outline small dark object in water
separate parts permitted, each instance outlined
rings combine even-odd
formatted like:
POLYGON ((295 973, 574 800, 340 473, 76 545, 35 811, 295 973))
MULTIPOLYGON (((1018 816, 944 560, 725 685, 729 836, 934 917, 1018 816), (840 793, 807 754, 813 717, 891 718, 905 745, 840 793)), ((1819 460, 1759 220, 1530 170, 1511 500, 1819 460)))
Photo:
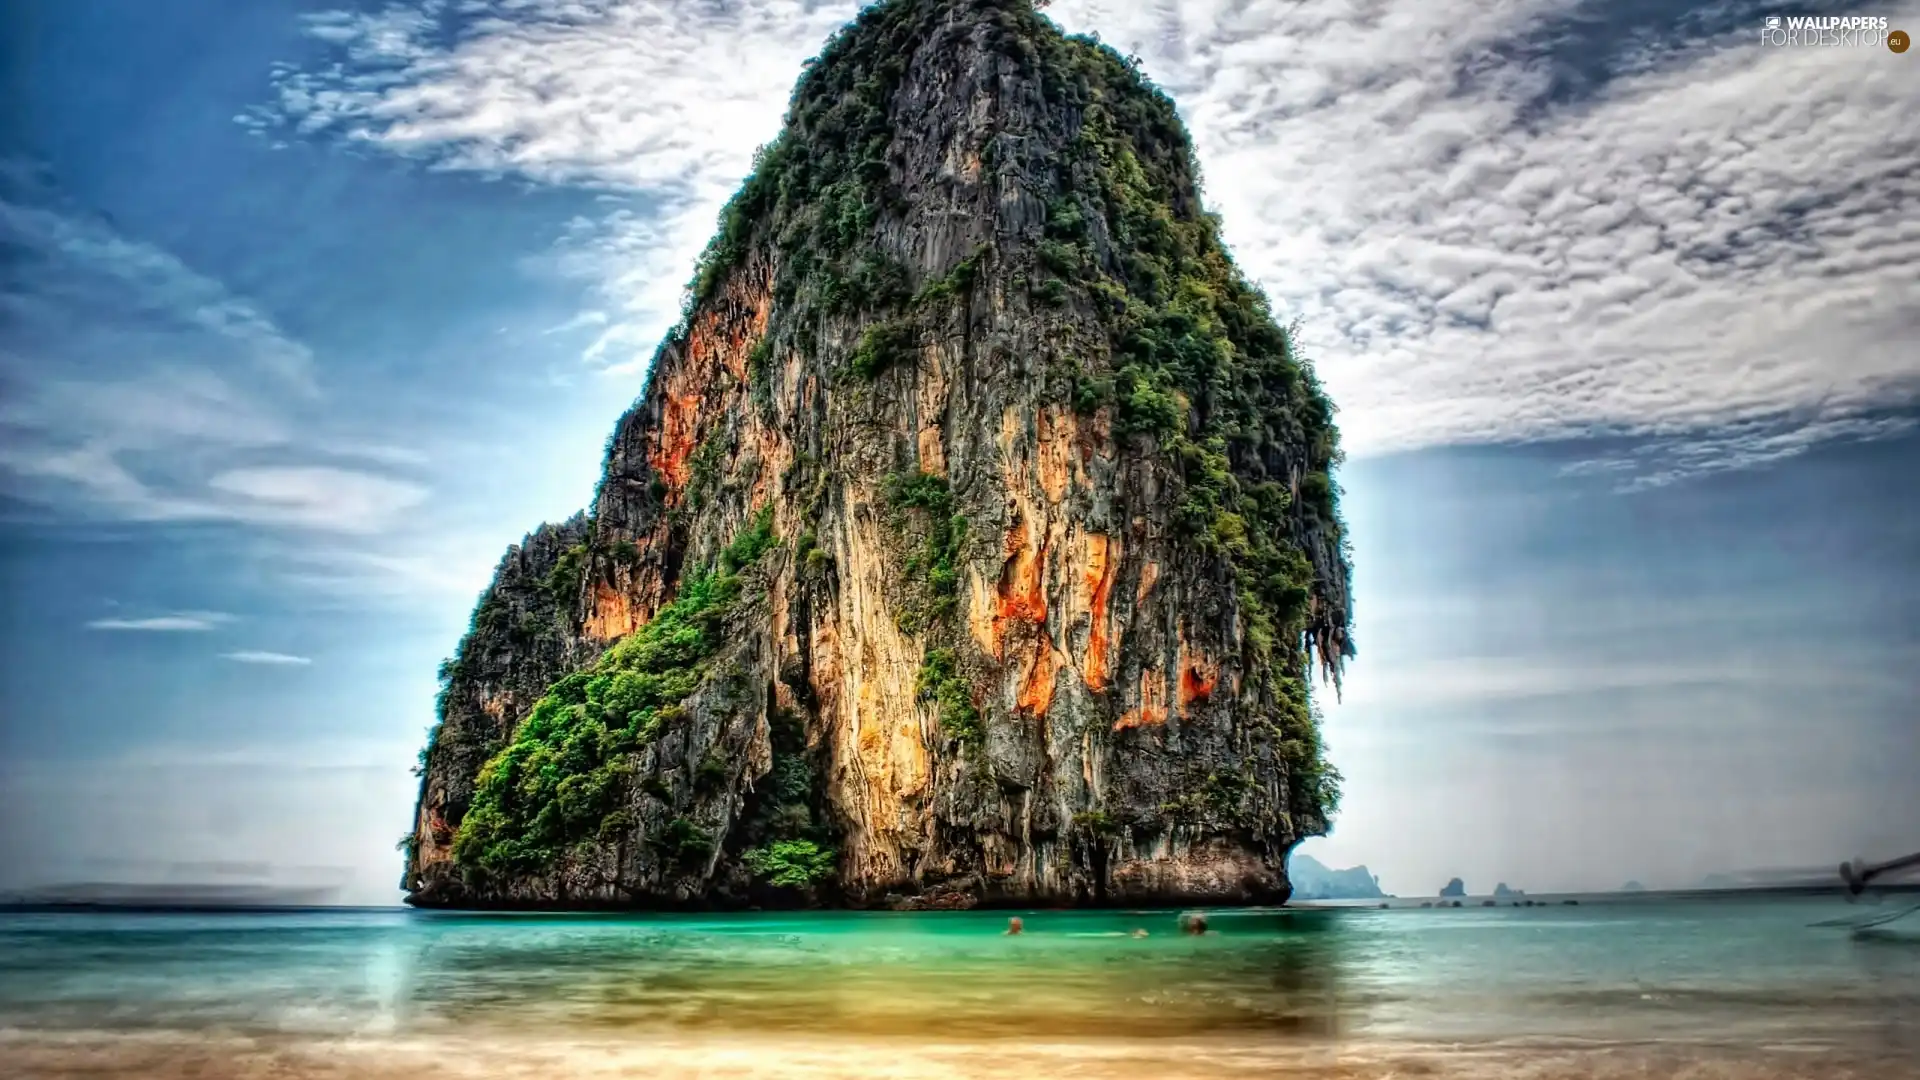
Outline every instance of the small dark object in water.
POLYGON ((1452 901, 1450 906, 1453 908, 1459 908, 1463 907, 1463 902, 1459 900, 1452 901))
POLYGON ((1383 902, 1378 905, 1380 909, 1387 909, 1391 906, 1387 902, 1383 902))
POLYGON ((1491 899, 1489 899, 1482 902, 1481 906, 1486 907, 1493 907, 1497 906, 1497 902, 1491 899))
POLYGON ((1579 902, 1573 899, 1563 900, 1563 905, 1572 906, 1578 906, 1579 902))
POLYGON ((1425 909, 1429 909, 1433 907, 1433 903, 1429 901, 1425 901, 1420 904, 1421 908, 1425 909))
POLYGON ((1022 933, 1024 928, 1022 919, 1016 916, 1010 918, 1008 924, 1005 934, 1009 936, 1018 935, 1022 933))
POLYGON ((1877 864, 1867 864, 1857 859, 1842 864, 1838 870, 1851 896, 1860 896, 1875 877, 1889 873, 1897 875, 1903 872, 1920 869, 1920 851, 1912 854, 1877 864))
POLYGON ((1207 933, 1208 927, 1206 916, 1201 913, 1193 913, 1182 917, 1181 924, 1184 932, 1194 935, 1203 935, 1207 933))

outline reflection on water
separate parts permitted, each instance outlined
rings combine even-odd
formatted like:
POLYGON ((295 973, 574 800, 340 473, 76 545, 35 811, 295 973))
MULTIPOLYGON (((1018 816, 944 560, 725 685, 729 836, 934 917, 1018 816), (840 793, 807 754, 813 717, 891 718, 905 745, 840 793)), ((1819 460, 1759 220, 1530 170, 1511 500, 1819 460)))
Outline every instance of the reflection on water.
POLYGON ((835 1036, 929 1040, 1250 1038, 1321 1043, 1346 1039, 1680 1039, 1737 1042, 1838 1041, 1920 1061, 1920 939, 1891 932, 1877 943, 1807 926, 1829 910, 1817 901, 1734 900, 1571 908, 1398 911, 1255 911, 1216 913, 1204 938, 1178 934, 1175 913, 1024 913, 1026 933, 1004 937, 1005 913, 835 914, 647 918, 461 917, 395 911, 215 916, 20 915, 0 917, 0 1027, 46 1032, 102 1029, 331 1036, 661 1038, 835 1036))

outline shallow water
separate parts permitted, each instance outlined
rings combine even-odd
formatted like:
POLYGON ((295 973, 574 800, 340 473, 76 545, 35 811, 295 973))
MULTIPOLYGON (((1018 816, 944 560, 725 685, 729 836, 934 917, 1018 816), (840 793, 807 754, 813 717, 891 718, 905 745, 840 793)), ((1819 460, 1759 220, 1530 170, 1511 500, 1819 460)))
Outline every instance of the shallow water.
MULTIPOLYGON (((394 910, 215 915, 18 914, 0 917, 0 1049, 46 1075, 165 1073, 171 1067, 127 1058, 131 1046, 179 1046, 385 1046, 377 1058, 390 1064, 413 1052, 442 1063, 490 1046, 476 1075, 511 1072, 509 1050, 593 1047, 606 1062, 640 1051, 653 1074, 671 1075, 676 1054, 694 1054, 687 1075, 733 1075, 704 1055, 720 1047, 756 1047, 790 1072, 809 1054, 825 1054, 825 1075, 877 1074, 863 1060, 899 1062, 898 1046, 963 1054, 971 1046, 1072 1047, 1060 1061, 1085 1065, 1131 1054, 1162 1065, 1061 1070, 1095 1075, 1172 1075, 1213 1055, 1256 1052, 1271 1064, 1301 1053, 1371 1055, 1396 1046, 1456 1054, 1686 1047, 1684 1055, 1776 1055, 1757 1075, 1834 1075, 1843 1061, 1872 1075, 1912 1074, 1920 1060, 1920 915, 1868 938, 1808 924, 1848 913, 1836 899, 1730 898, 1517 908, 1213 912, 1208 936, 1180 936, 1174 912, 1023 912, 1026 934, 1003 936, 1007 913, 834 913, 708 917, 455 916, 394 910)), ((528 1068, 539 1075, 580 1073, 571 1058, 528 1068)), ((195 1071, 213 1076, 237 1058, 214 1051, 195 1071)), ((1222 1066, 1223 1074, 1263 1070, 1241 1059, 1222 1066)), ((740 1075, 779 1073, 767 1060, 740 1075)), ((375 1075, 365 1061, 339 1075, 375 1075)), ((323 1071, 281 1064, 276 1075, 323 1071)), ((928 1075, 967 1073, 956 1063, 928 1075)))

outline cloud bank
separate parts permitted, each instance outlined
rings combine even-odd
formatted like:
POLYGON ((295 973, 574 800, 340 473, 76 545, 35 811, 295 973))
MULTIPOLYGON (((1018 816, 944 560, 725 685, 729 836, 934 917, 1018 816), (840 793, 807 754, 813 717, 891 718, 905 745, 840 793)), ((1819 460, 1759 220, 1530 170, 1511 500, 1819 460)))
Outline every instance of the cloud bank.
MULTIPOLYGON (((1182 106, 1239 261, 1304 328, 1356 454, 1450 444, 1636 435, 1639 446, 1589 463, 1634 487, 1779 459, 1826 440, 1886 435, 1920 398, 1920 217, 1920 131, 1872 120, 1920 111, 1920 90, 1905 59, 1881 49, 1761 47, 1761 4, 1675 7, 1647 24, 1643 6, 1520 0, 1490 6, 1457 0, 1189 0, 1146 5, 1059 0, 1047 14, 1135 53, 1182 106)), ((337 63, 279 71, 276 100, 244 120, 261 131, 328 137, 450 169, 605 190, 612 205, 603 217, 575 219, 543 262, 596 284, 604 328, 583 359, 618 374, 642 371, 721 204, 748 169, 753 145, 773 135, 798 65, 857 5, 760 0, 725 5, 594 0, 503 0, 314 16, 309 31, 334 49, 337 63)), ((1888 13, 1911 21, 1920 6, 1906 2, 1888 13)))
POLYGON ((132 632, 206 632, 232 620, 232 615, 218 612, 180 612, 166 615, 143 617, 105 617, 89 621, 85 627, 90 630, 132 632))
POLYGON ((28 890, 78 882, 119 882, 131 885, 225 882, 300 888, 322 885, 340 890, 335 903, 386 904, 395 902, 398 858, 392 850, 397 833, 395 810, 409 804, 418 781, 407 772, 417 746, 407 742, 281 742, 265 746, 182 744, 145 745, 132 752, 76 762, 0 762, 0 891, 28 890))

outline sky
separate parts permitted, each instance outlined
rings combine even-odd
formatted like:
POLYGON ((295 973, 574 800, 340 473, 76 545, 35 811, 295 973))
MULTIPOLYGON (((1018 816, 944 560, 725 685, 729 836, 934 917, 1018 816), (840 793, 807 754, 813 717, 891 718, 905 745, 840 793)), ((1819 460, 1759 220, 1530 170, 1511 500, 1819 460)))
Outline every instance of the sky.
MULTIPOLYGON (((1669 3, 1664 0, 1055 0, 1047 14, 1135 55, 1181 107, 1235 257, 1299 331, 1340 411, 1360 653, 1325 719, 1347 794, 1332 835, 1303 847, 1331 866, 1367 863, 1390 893, 1429 894, 1456 874, 1473 890, 1689 886, 1710 872, 1817 866, 1920 848, 1920 126, 1920 55, 1874 47, 1763 47, 1765 15, 1874 14, 1920 31, 1920 4, 1669 3)), ((435 0, 342 6, 289 0, 29 2, 0 10, 0 798, 0 889, 86 880, 240 879, 329 884, 346 902, 393 903, 435 677, 504 547, 589 501, 605 434, 635 395, 721 205, 777 126, 799 65, 857 8, 844 0, 435 0)))

